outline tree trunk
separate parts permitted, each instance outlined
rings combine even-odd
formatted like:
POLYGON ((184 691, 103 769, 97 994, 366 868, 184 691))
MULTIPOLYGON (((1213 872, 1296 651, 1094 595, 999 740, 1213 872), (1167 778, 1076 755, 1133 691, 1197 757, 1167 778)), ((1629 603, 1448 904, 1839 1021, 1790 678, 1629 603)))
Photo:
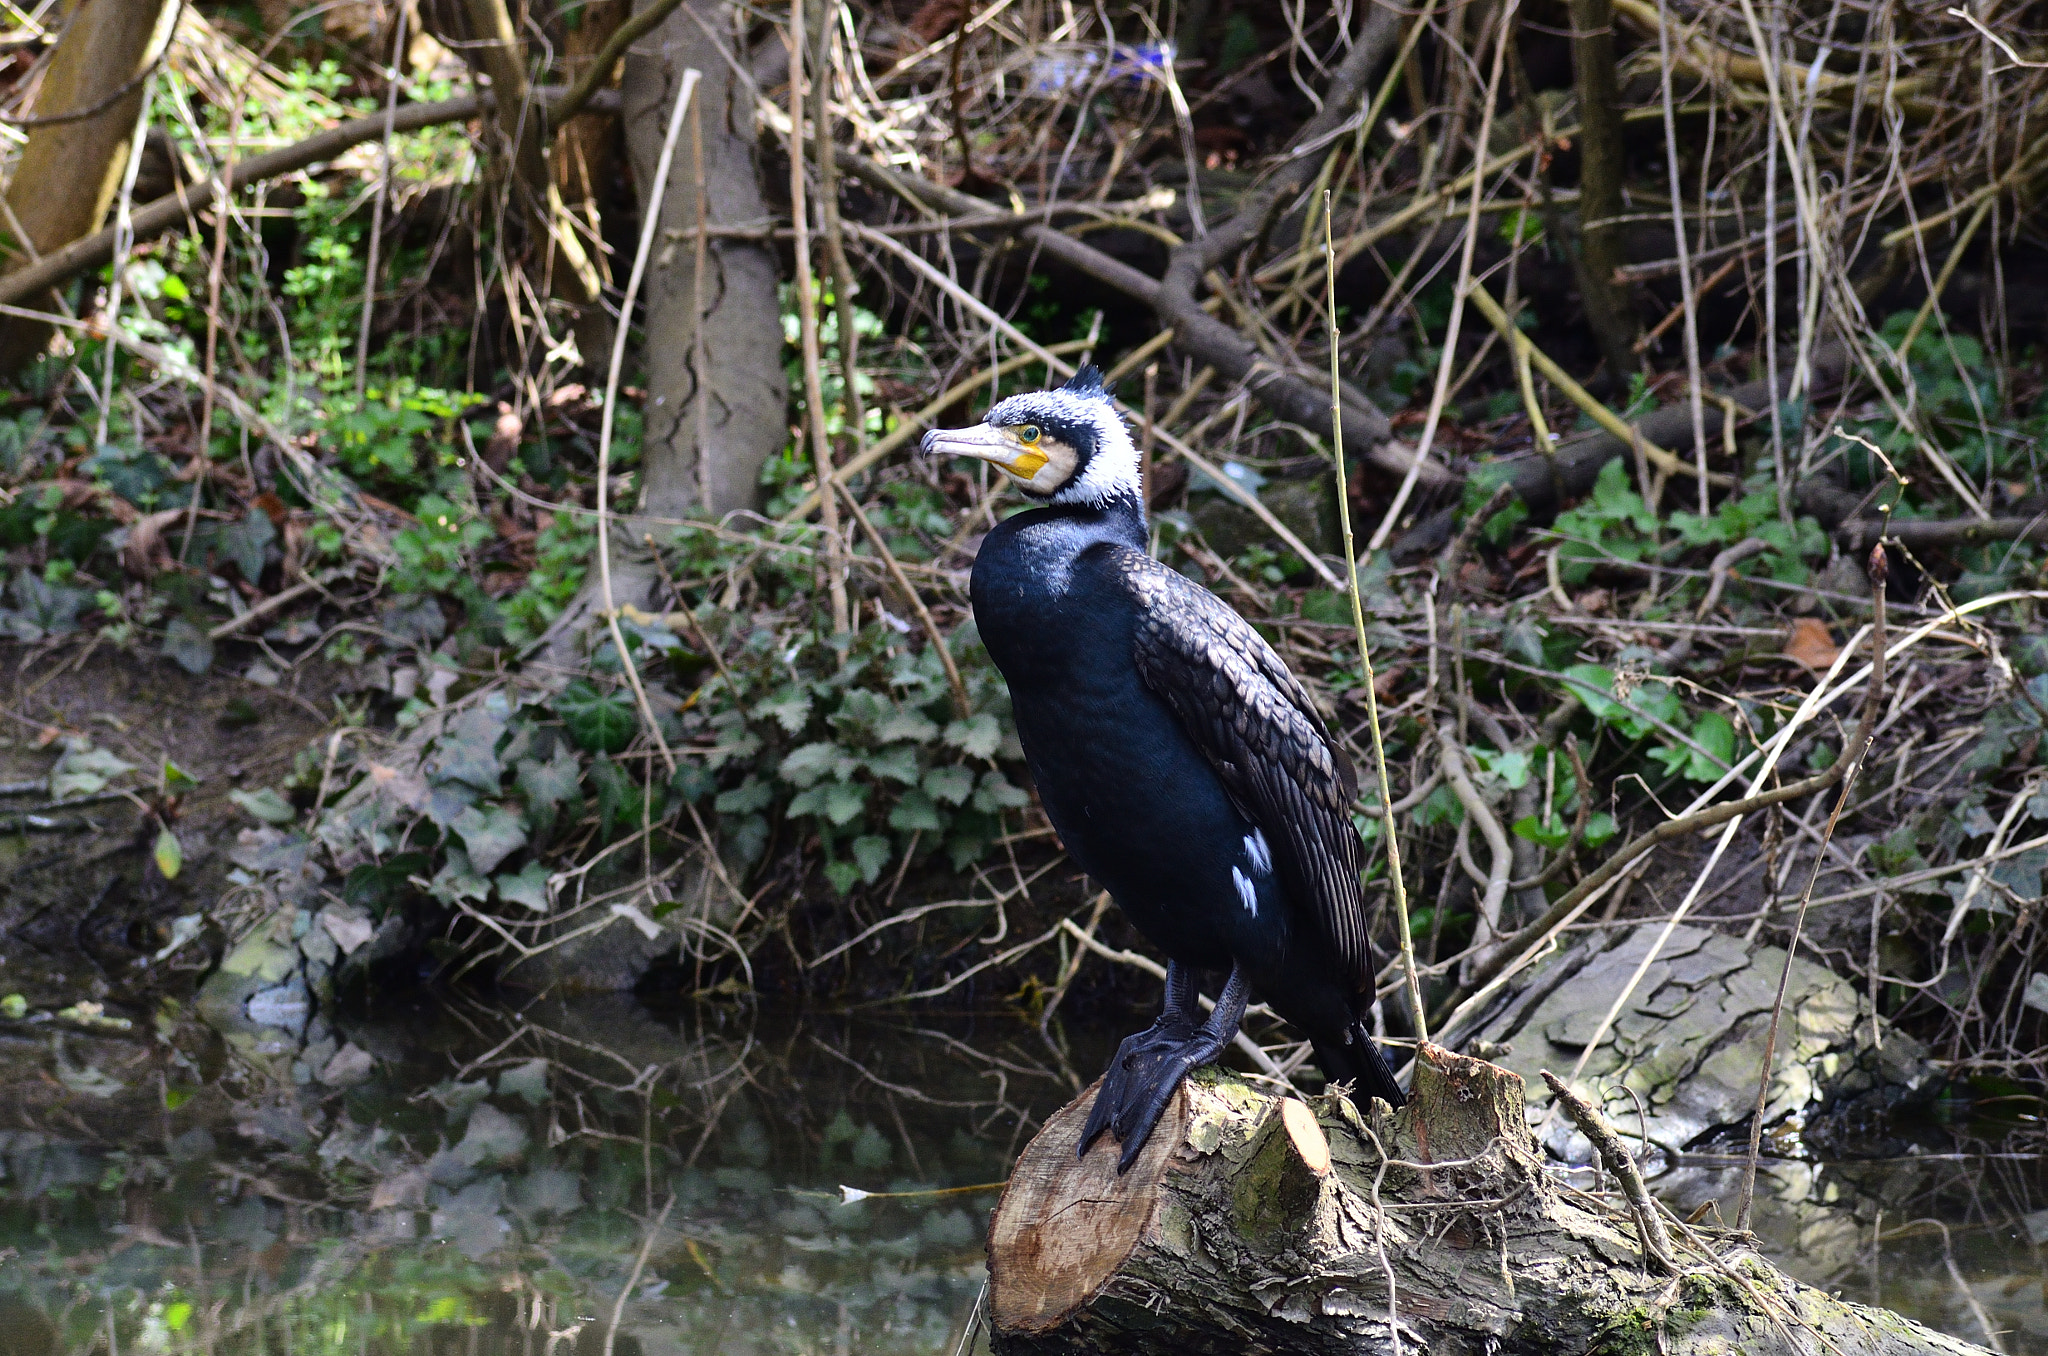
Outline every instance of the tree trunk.
POLYGON ((1521 1079, 1495 1066, 1429 1046, 1417 1066, 1415 1097, 1398 1115, 1376 1102, 1370 1125, 1342 1096, 1281 1100, 1228 1073, 1203 1072, 1185 1084, 1129 1174, 1116 1176, 1117 1146, 1104 1139, 1082 1160, 1074 1153, 1095 1089, 1056 1114, 1022 1154, 993 1218, 989 1244, 994 1351, 1001 1353, 1345 1353, 1721 1353, 1860 1356, 1982 1352, 1884 1311, 1844 1302, 1786 1277, 1753 1252, 1747 1234, 1680 1227, 1676 1276, 1646 1270, 1631 1214, 1554 1180, 1540 1161, 1524 1119, 1521 1079))
MULTIPOLYGON (((144 75, 169 40, 175 6, 164 0, 76 0, 66 8, 65 26, 30 112, 39 119, 96 109, 89 117, 32 127, 6 194, 8 258, 5 267, 9 272, 97 230, 119 190, 144 95, 144 75)), ((0 373, 14 371, 34 358, 49 340, 46 325, 14 319, 0 329, 0 373)), ((36 309, 55 310, 54 292, 23 302, 36 309)))
POLYGON ((752 92, 733 72, 747 61, 736 32, 734 7, 723 0, 688 0, 627 57, 622 89, 628 149, 644 212, 660 210, 668 238, 657 242, 645 284, 644 508, 650 514, 676 518, 693 505, 716 515, 759 506, 761 466, 790 438, 776 259, 765 235, 770 220, 761 185, 752 92), (702 161, 700 173, 691 126, 684 127, 663 205, 644 201, 681 73, 691 67, 701 72, 693 118, 701 125, 702 161), (693 235, 700 216, 711 231, 700 290, 693 235), (715 235, 733 228, 762 230, 761 237, 715 235))
POLYGON ((1615 68, 1611 0, 1569 0, 1575 82, 1580 114, 1580 279, 1586 313, 1618 390, 1625 389, 1628 375, 1638 367, 1632 344, 1639 329, 1627 289, 1615 281, 1615 269, 1623 263, 1618 217, 1622 216, 1625 153, 1615 68))
MULTIPOLYGON (((616 121, 612 116, 583 115, 556 128, 549 151, 550 172, 563 215, 563 226, 601 239, 603 201, 615 170, 616 121)), ((630 12, 629 0, 590 0, 574 13, 574 26, 564 33, 558 66, 562 83, 572 88, 582 79, 592 60, 630 12)), ((577 348, 593 371, 608 361, 613 333, 610 316, 603 306, 584 304, 576 325, 577 348)), ((611 278, 602 251, 588 251, 589 282, 600 289, 611 278)))
POLYGON ((466 15, 474 43, 470 58, 490 79, 495 96, 496 156, 509 202, 505 219, 516 227, 521 252, 539 263, 543 294, 564 305, 569 326, 576 332, 583 361, 594 366, 605 361, 606 351, 586 352, 581 343, 591 334, 585 320, 601 300, 601 278, 568 213, 549 165, 548 131, 541 106, 532 96, 527 75, 528 50, 504 0, 466 0, 466 15))

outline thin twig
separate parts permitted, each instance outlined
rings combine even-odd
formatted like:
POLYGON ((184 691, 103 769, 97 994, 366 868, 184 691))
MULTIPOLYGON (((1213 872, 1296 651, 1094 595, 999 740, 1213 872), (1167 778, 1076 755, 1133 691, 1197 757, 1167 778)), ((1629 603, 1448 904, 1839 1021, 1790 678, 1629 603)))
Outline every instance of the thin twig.
POLYGON ((696 68, 685 69, 670 117, 647 198, 648 208, 621 305, 621 317, 615 333, 602 412, 597 461, 596 501, 597 537, 595 548, 598 562, 602 611, 623 671, 633 691, 642 718, 672 777, 678 766, 662 732, 625 641, 613 593, 610 551, 609 457, 627 343, 630 336, 632 312, 659 226, 661 205, 683 121, 701 76, 696 68))
MULTIPOLYGON (((1786 993, 1815 886, 1826 862, 1827 847, 1852 794, 1872 739, 1872 723, 1867 719, 1859 728, 1850 746, 1841 751, 1836 764, 1845 768, 1838 797, 1814 853, 1812 868, 1800 898, 1774 1000, 1761 1061, 1757 1095, 1750 1127, 1743 1181, 1736 1218, 1737 1229, 1748 1229, 1763 1126, 1786 993)), ((1888 558, 1881 544, 1872 549, 1868 565, 1873 605, 1872 673, 1866 699, 1866 713, 1874 714, 1875 697, 1883 688, 1885 660, 1885 585, 1888 558)))
POLYGON ((1672 1242, 1659 1209, 1647 1189, 1638 1166, 1618 1134, 1599 1109, 1547 1069, 1539 1071, 1558 1102, 1596 1150, 1604 1166, 1617 1179, 1635 1217, 1646 1266, 1669 1275, 1678 1269, 1672 1242))
POLYGON ((1326 189, 1324 207, 1326 282, 1325 294, 1330 373, 1330 394, 1337 495, 1352 620, 1359 651, 1368 720, 1381 801, 1384 810, 1381 833, 1388 853, 1388 870, 1395 907, 1397 934, 1417 1041, 1428 1041, 1427 1018, 1414 951, 1406 887, 1401 864, 1399 836, 1378 709, 1375 677, 1371 661, 1359 582, 1346 479, 1341 410, 1340 350, 1336 308, 1336 259, 1330 231, 1330 194, 1326 189))

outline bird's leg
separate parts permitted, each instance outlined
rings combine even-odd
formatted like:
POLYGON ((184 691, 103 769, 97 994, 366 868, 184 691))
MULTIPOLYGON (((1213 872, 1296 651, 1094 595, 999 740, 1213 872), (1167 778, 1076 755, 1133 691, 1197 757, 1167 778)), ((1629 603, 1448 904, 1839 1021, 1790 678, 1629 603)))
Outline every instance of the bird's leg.
POLYGON ((1166 1007, 1152 1029, 1125 1039, 1106 1074, 1081 1139, 1082 1156, 1105 1129, 1114 1133, 1121 1146, 1118 1173, 1126 1172, 1135 1161, 1174 1092, 1188 1072, 1214 1060, 1236 1036, 1249 998, 1249 985, 1241 968, 1234 967, 1208 1020, 1197 1024, 1198 998, 1190 971, 1170 964, 1166 1007))
POLYGON ((1202 1022, 1196 973, 1192 968, 1169 959, 1161 1013, 1150 1028, 1123 1039, 1105 1074, 1078 1149, 1083 1158, 1096 1139, 1111 1125, 1112 1114, 1125 1102, 1133 1082, 1143 1080, 1140 1071, 1148 1068, 1162 1055, 1179 1049, 1195 1036, 1202 1022))

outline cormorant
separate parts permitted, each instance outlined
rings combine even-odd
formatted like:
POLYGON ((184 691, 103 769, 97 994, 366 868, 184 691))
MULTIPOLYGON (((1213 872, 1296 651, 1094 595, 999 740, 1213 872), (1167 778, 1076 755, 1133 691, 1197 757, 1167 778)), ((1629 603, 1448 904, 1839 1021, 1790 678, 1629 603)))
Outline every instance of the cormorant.
POLYGON ((1119 1171, 1128 1170, 1185 1073, 1215 1059, 1233 1038, 1253 994, 1310 1037, 1324 1075, 1399 1106, 1405 1098, 1361 1018, 1372 1001, 1375 973, 1361 891, 1362 844, 1349 814, 1357 779, 1304 689, 1257 631, 1215 595, 1149 556, 1137 451, 1095 367, 1085 366, 1061 388, 1012 396, 992 406, 981 425, 925 434, 926 453, 974 457, 998 467, 1044 507, 1008 518, 986 535, 973 566, 970 600, 982 639, 1010 687, 1018 733, 1042 803, 1066 850, 1168 958, 1163 1012, 1151 1028, 1121 1042, 1083 1134, 1082 1153, 1107 1129, 1121 1142, 1119 1171), (1202 1019, 1196 971, 1229 971, 1211 1017, 1202 1019))

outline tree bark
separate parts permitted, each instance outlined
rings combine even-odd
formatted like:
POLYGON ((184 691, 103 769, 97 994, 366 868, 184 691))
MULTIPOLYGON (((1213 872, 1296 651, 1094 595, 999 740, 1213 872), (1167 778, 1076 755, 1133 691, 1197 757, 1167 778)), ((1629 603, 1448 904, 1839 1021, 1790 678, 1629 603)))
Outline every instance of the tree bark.
MULTIPOLYGON (((40 120, 96 109, 90 116, 32 127, 6 194, 7 272, 14 271, 98 229, 119 189, 145 92, 145 74, 169 40, 174 6, 166 0, 76 0, 66 8, 65 26, 30 112, 40 120)), ((34 358, 49 341, 49 327, 15 318, 0 329, 0 373, 14 371, 34 358)), ((55 309, 54 294, 28 297, 25 304, 38 309, 55 309)))
POLYGON ((716 515, 760 505, 760 468, 790 438, 776 256, 763 240, 715 236, 708 243, 701 289, 703 342, 698 342, 700 290, 692 235, 701 216, 710 228, 767 227, 769 214, 762 193, 752 90, 734 78, 735 63, 744 68, 733 7, 722 0, 688 0, 627 57, 622 89, 628 151, 645 212, 660 210, 668 238, 657 243, 647 278, 644 360, 647 379, 643 443, 644 509, 651 514, 677 518, 693 506, 716 515), (683 70, 701 71, 693 117, 701 118, 703 163, 699 174, 689 127, 685 129, 663 204, 648 203, 644 197, 683 70))
MULTIPOLYGON (((603 197, 615 171, 615 119, 584 117, 556 128, 549 150, 549 169, 564 228, 581 230, 601 239, 603 197)), ((559 65, 562 80, 571 87, 584 78, 593 60, 630 12, 629 0, 590 0, 575 12, 574 26, 563 33, 559 65)), ((582 303, 576 325, 577 348, 590 366, 603 362, 610 351, 612 333, 611 318, 603 306, 582 303)), ((595 299, 610 278, 602 251, 586 250, 587 275, 578 285, 595 299)))
POLYGON ((1624 383, 1637 364, 1632 348, 1638 326, 1626 288, 1615 282, 1615 269, 1623 263, 1619 219, 1622 214, 1625 155, 1615 67, 1610 0, 1570 0, 1574 72, 1580 117, 1579 277, 1587 317, 1616 384, 1624 383))
POLYGON ((1825 1349, 1842 1356, 1982 1352, 1884 1311, 1844 1302, 1786 1277, 1756 1254, 1747 1235, 1677 1226, 1676 1277, 1646 1271, 1630 1211, 1564 1186, 1545 1170, 1524 1119, 1521 1079, 1493 1065, 1426 1046, 1410 1105, 1392 1116, 1377 1102, 1369 1122, 1342 1096, 1281 1100, 1228 1073, 1207 1071, 1187 1081, 1129 1174, 1116 1175, 1117 1146, 1100 1141, 1083 1160, 1074 1153, 1095 1089, 1056 1114, 1023 1153, 995 1213, 990 1234, 990 1308, 996 1353, 1326 1353, 1409 1351, 1473 1353, 1659 1352, 1680 1356, 1739 1351, 1755 1356, 1825 1349))

